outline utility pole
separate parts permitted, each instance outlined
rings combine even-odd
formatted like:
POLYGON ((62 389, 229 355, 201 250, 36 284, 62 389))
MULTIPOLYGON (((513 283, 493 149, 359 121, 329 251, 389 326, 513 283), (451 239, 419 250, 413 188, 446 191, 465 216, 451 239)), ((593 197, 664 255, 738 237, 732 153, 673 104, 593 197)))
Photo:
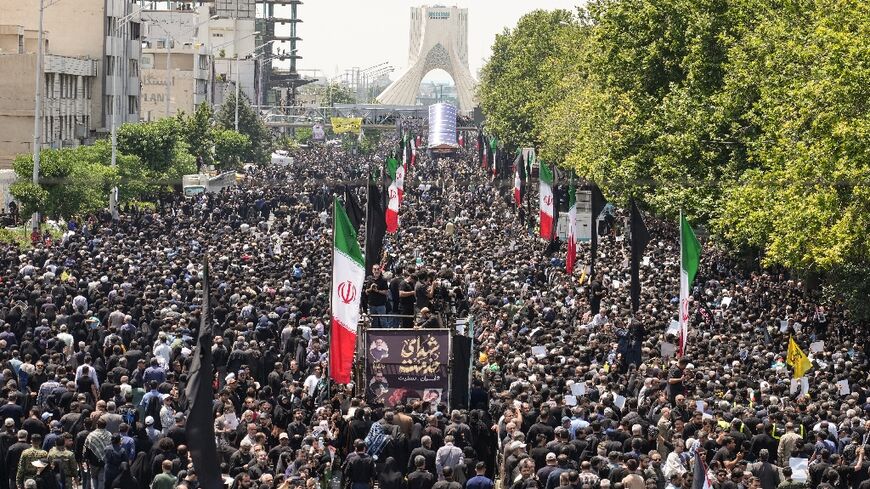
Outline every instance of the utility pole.
POLYGON ((171 37, 167 35, 165 39, 166 55, 166 62, 165 99, 165 117, 170 117, 170 102, 172 78, 171 73, 171 37))
MULTIPOLYGON (((42 100, 41 93, 43 73, 43 46, 44 42, 43 35, 44 5, 44 0, 40 0, 39 13, 38 39, 37 52, 37 61, 35 79, 35 102, 33 148, 33 164, 32 181, 34 185, 39 185, 40 159, 41 131, 42 122, 42 100)), ((32 219, 32 225, 34 230, 39 230, 39 212, 34 212, 32 219)))

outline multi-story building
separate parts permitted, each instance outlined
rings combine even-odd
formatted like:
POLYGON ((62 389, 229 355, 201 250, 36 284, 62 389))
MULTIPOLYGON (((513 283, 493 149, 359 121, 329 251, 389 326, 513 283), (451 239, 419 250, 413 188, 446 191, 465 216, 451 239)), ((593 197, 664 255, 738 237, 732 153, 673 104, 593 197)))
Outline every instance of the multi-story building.
POLYGON ((141 97, 141 118, 147 121, 175 115, 180 111, 190 114, 194 112, 198 105, 209 100, 209 87, 211 64, 211 59, 205 45, 194 43, 174 43, 170 39, 145 41, 142 54, 141 97))
MULTIPOLYGON (((139 7, 136 2, 129 0, 58 0, 53 2, 45 2, 43 29, 49 42, 51 54, 71 58, 86 58, 97 61, 97 69, 89 101, 92 115, 89 121, 88 131, 106 133, 111 130, 112 108, 116 103, 120 108, 115 119, 117 123, 139 121, 140 76, 139 71, 141 48, 139 7)), ((25 31, 38 31, 39 13, 38 2, 14 0, 0 0, 0 17, 4 24, 22 26, 25 31)), ((7 75, 33 80, 33 73, 19 72, 7 75)))
MULTIPOLYGON (((93 88, 97 80, 97 63, 96 59, 68 57, 51 54, 51 44, 46 43, 42 72, 42 109, 41 142, 43 147, 60 147, 75 146, 90 139, 93 116, 93 88)), ((0 73, 5 73, 0 78, 0 132, 0 168, 8 168, 17 154, 32 152, 35 109, 35 75, 37 68, 37 32, 28 30, 19 25, 0 25, 0 73)))
POLYGON ((148 121, 174 115, 180 111, 191 114, 200 103, 209 101, 212 64, 212 57, 208 47, 210 18, 208 6, 195 10, 154 10, 141 12, 144 28, 141 68, 142 97, 141 118, 148 121))

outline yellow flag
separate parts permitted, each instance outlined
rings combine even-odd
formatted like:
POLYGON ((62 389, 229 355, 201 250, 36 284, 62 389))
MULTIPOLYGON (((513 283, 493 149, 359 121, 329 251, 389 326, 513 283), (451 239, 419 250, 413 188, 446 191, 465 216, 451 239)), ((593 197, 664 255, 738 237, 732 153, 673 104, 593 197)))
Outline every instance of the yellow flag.
POLYGON ((795 379, 803 377, 806 371, 807 371, 813 366, 807 356, 800 348, 794 340, 793 337, 790 337, 787 352, 786 363, 794 368, 794 372, 793 376, 795 379))

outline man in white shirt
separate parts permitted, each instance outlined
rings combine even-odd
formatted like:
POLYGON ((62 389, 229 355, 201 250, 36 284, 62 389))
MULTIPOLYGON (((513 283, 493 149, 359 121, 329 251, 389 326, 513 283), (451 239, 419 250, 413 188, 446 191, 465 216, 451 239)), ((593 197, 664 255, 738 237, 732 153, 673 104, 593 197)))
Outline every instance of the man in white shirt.
POLYGON ((92 360, 90 356, 86 356, 83 364, 78 366, 76 370, 75 378, 76 382, 81 378, 84 367, 87 366, 89 371, 88 375, 92 380, 96 388, 99 389, 100 385, 94 368, 90 364, 92 360))
POLYGON ((68 333, 66 325, 60 325, 60 332, 56 335, 57 339, 61 341, 68 347, 72 347, 74 341, 74 337, 68 333))
POLYGON ((313 373, 306 378, 304 382, 304 387, 307 391, 309 396, 314 396, 318 385, 322 377, 322 367, 316 366, 313 373))

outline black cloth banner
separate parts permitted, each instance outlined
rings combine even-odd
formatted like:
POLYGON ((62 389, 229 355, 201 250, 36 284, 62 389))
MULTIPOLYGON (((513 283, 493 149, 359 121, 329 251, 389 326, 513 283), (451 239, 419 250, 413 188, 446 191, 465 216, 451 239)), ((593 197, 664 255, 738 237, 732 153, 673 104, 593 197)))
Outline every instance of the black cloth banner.
POLYGON ((194 442, 189 444, 189 450, 200 487, 204 489, 222 489, 224 485, 220 469, 220 460, 218 456, 215 438, 213 409, 214 395, 212 384, 214 376, 212 357, 212 343, 210 282, 208 258, 206 255, 203 267, 203 292, 201 316, 201 323, 198 333, 198 341, 194 351, 186 391, 186 396, 190 403, 190 410, 185 430, 187 440, 194 442))
MULTIPOLYGON (((591 194, 591 220, 590 225, 591 235, 590 258, 590 281, 595 279, 596 275, 595 266, 597 258, 598 240, 599 233, 598 224, 598 219, 604 208, 606 201, 603 196, 598 185, 593 183, 590 188, 591 194)), ((592 315, 599 313, 600 301, 592 301, 592 315)))
POLYGON ((639 278, 639 265, 647 245, 650 240, 650 236, 640 213, 633 198, 631 201, 631 220, 630 224, 631 232, 631 257, 630 265, 631 287, 630 292, 632 313, 636 312, 639 308, 641 286, 639 278))
POLYGON ((344 189, 344 195, 343 197, 345 209, 348 215, 350 221, 356 232, 358 232, 362 223, 363 223, 365 217, 358 198, 352 187, 346 186, 344 189))
POLYGON ((367 276, 371 274, 371 270, 373 265, 380 263, 381 259, 384 239, 386 233, 385 210, 385 202, 381 186, 370 180, 368 187, 366 225, 365 252, 365 263, 367 276))
POLYGON ((441 402, 448 402, 450 346, 451 340, 449 329, 423 329, 419 330, 399 329, 376 329, 372 328, 367 330, 364 351, 366 379, 366 401, 370 404, 382 405, 392 407, 401 404, 408 404, 416 400, 428 401, 434 406, 441 402))
POLYGON ((470 372, 471 356, 471 338, 459 335, 454 335, 452 345, 453 369, 451 373, 451 382, 450 405, 451 409, 466 409, 470 406, 468 397, 470 384, 470 380, 469 376, 470 372))

